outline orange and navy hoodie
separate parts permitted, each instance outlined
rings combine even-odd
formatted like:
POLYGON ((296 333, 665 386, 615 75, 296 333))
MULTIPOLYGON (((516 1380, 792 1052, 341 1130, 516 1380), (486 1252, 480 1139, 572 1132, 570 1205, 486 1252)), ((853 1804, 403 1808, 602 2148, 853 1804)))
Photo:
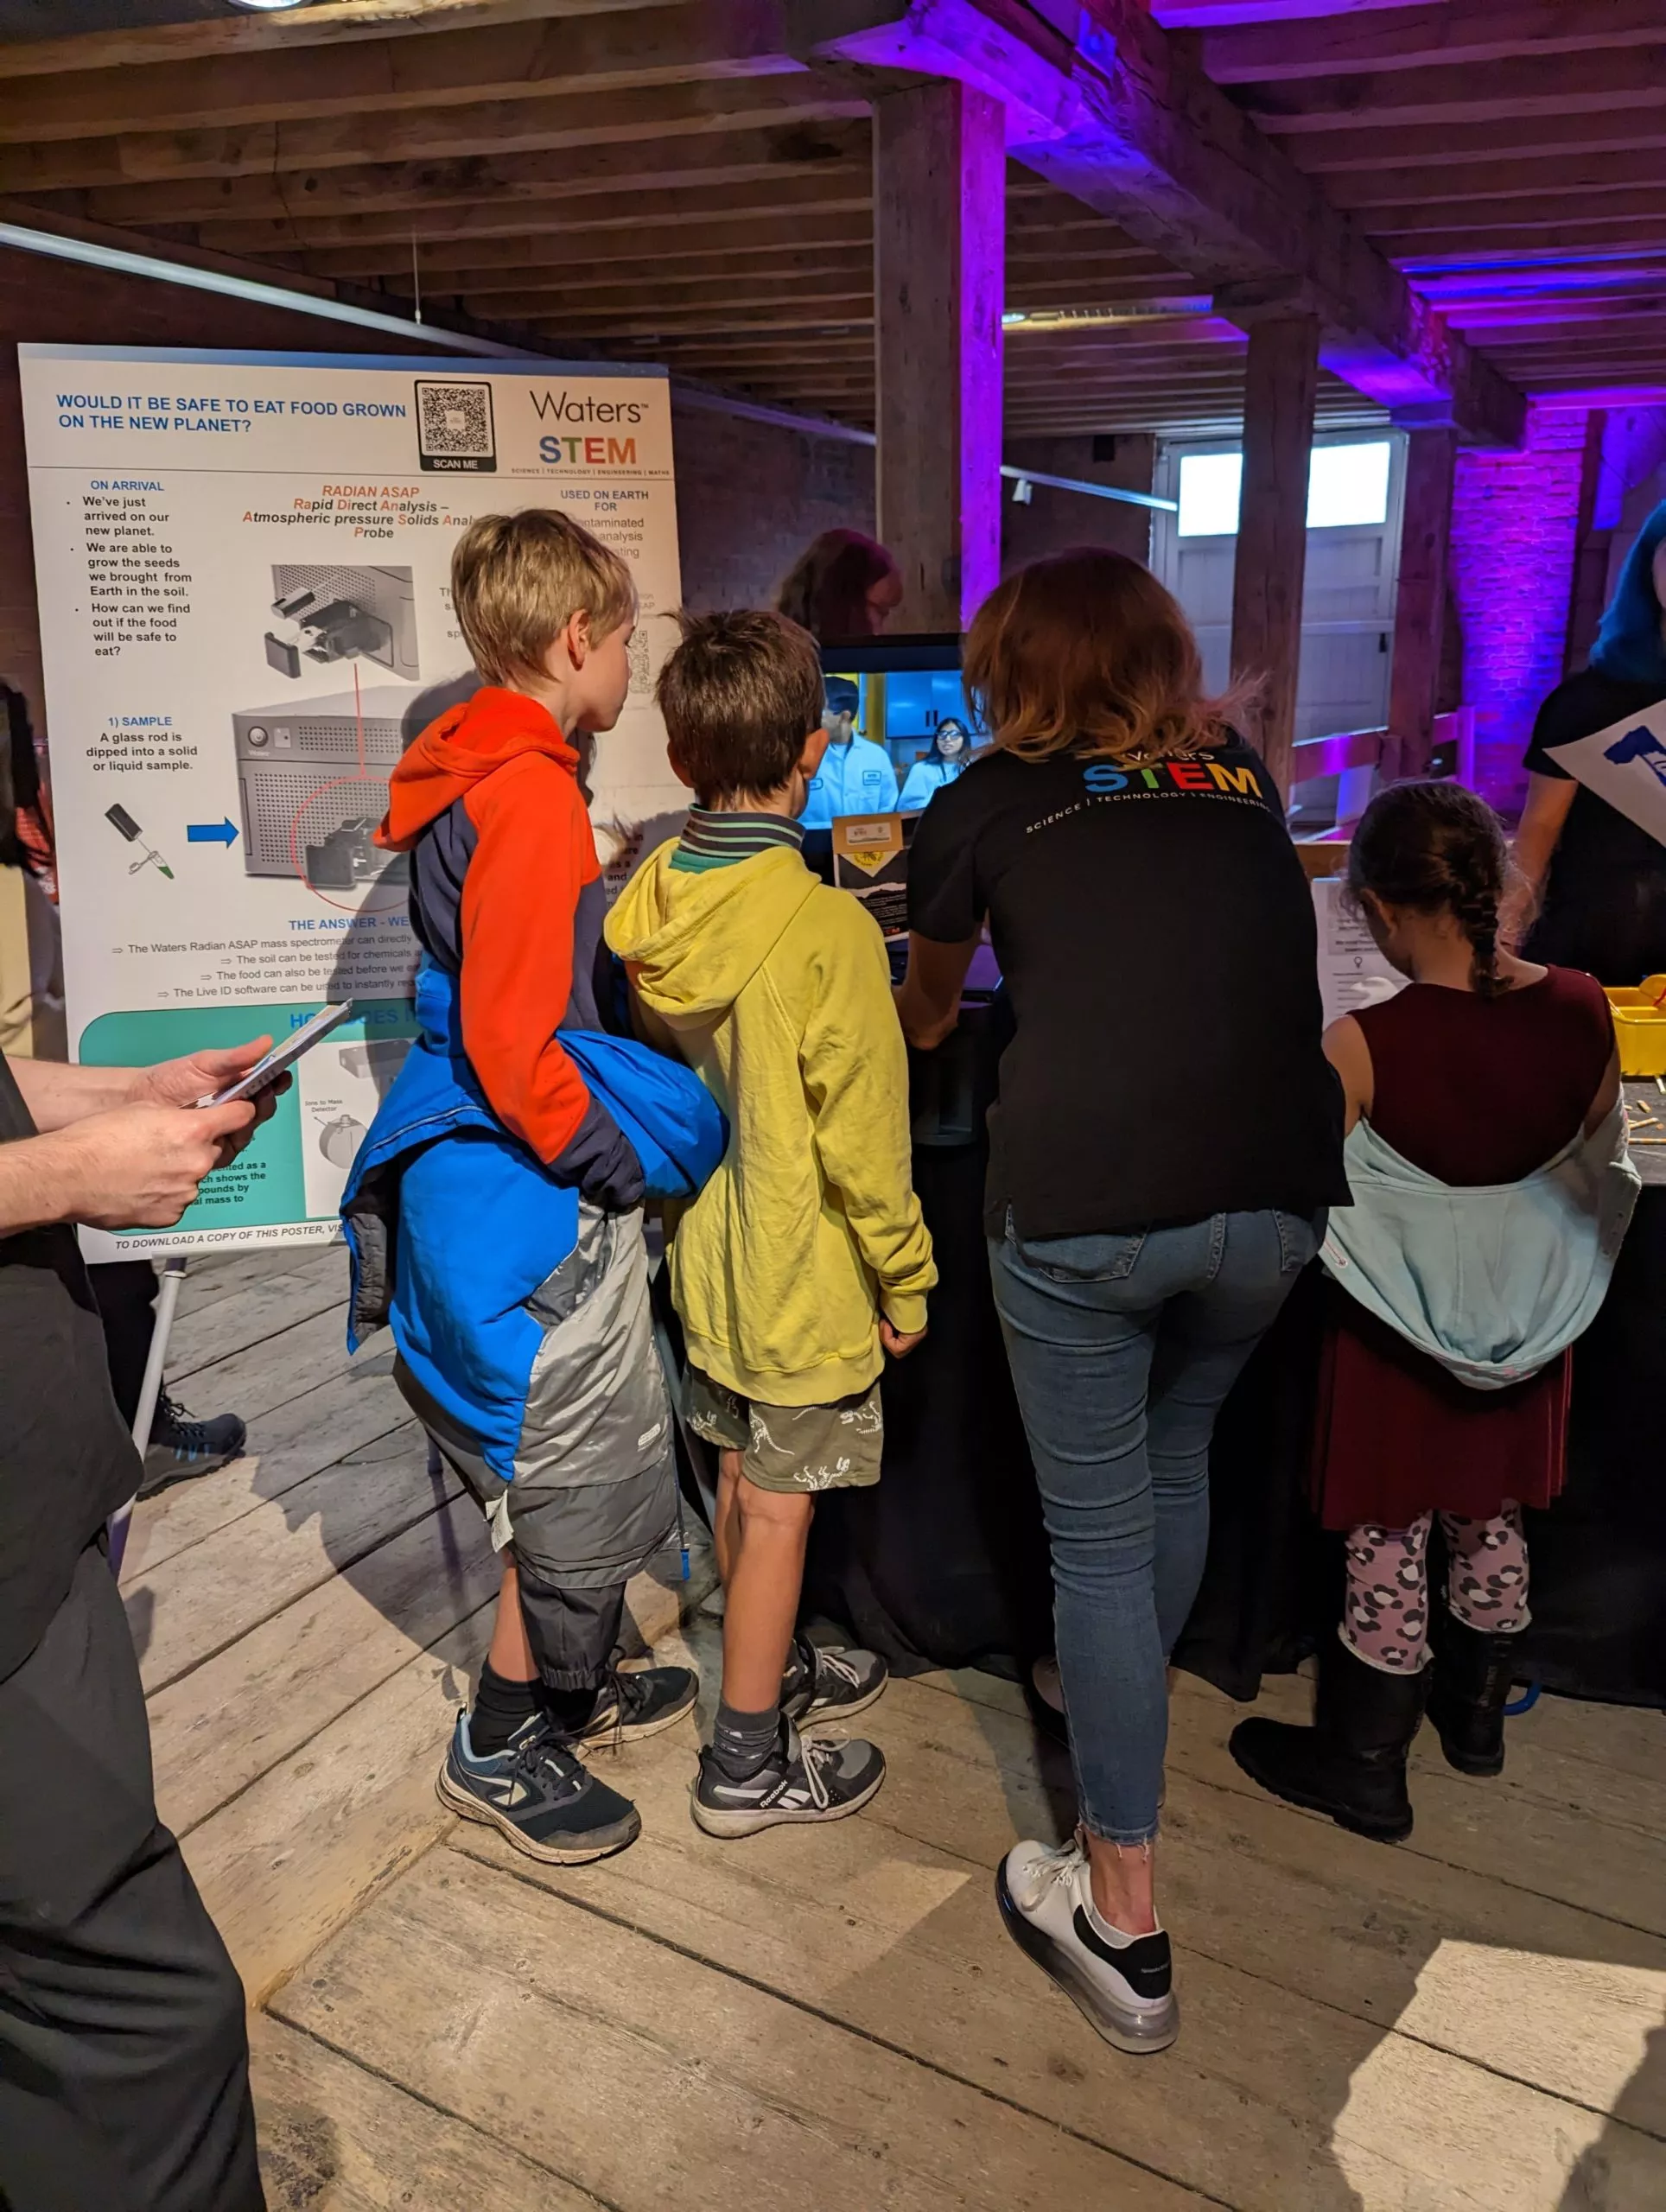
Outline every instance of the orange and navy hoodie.
POLYGON ((522 693, 486 686, 428 726, 407 750, 391 778, 389 811, 374 842, 411 856, 410 922, 427 956, 457 980, 463 1050, 493 1112, 565 1185, 575 1185, 596 1203, 623 1211, 640 1202, 643 1176, 634 1151, 607 1110, 593 1096, 559 1041, 561 1029, 601 1029, 594 985, 606 904, 592 827, 577 779, 579 760, 545 707, 522 693))

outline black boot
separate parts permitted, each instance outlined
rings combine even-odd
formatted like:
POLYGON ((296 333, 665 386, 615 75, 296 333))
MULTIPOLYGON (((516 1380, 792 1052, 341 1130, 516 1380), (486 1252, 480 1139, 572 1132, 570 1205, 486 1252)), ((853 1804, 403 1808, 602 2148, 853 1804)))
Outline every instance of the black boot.
POLYGON ((1449 1613, 1437 1625, 1429 1716, 1437 1729, 1446 1758, 1453 1768, 1471 1776, 1495 1776, 1504 1764, 1504 1709, 1513 1684, 1518 1636, 1472 1628, 1449 1613))
POLYGON ((1401 1840, 1412 1832, 1413 1813, 1405 1780, 1408 1755, 1421 1719, 1428 1690, 1429 1669, 1411 1675, 1392 1674, 1369 1666, 1333 1636, 1321 1648, 1314 1725, 1308 1728, 1260 1718, 1249 1719, 1234 1729, 1228 1746, 1239 1766, 1263 1788, 1288 1802, 1328 1815, 1345 1828, 1385 1841, 1401 1840))

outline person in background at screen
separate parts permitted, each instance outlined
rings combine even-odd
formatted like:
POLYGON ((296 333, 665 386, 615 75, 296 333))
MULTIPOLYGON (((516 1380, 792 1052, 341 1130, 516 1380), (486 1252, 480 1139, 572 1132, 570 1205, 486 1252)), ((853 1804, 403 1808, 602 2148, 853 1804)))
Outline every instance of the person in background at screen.
POLYGON ((1178 2034, 1169 1941, 1156 1915, 1154 1860, 1168 1722, 1165 1667, 1199 1589, 1207 1546, 1209 1449, 1218 1409, 1319 1245, 1327 1207, 1346 1203, 1340 1084, 1323 1056, 1313 903, 1272 779, 1231 727, 1232 702, 1206 696, 1197 645, 1178 604, 1141 563, 1111 550, 1080 550, 1036 563, 1007 579, 980 607, 966 641, 964 682, 992 743, 920 818, 911 851, 909 968, 898 1000, 905 1036, 929 1048, 954 1028, 962 985, 986 921, 1014 1017, 990 1123, 985 1218, 994 1290, 1052 1543, 1057 1644, 1077 1784, 1080 1831, 1062 1850, 1026 1840, 1002 1861, 997 1893, 1009 1932, 1117 2049, 1157 2051, 1178 2034))
POLYGON ((1565 680, 1542 703, 1526 756, 1529 791, 1514 849, 1523 890, 1505 916, 1505 938, 1520 937, 1522 957, 1534 962, 1585 969, 1604 984, 1634 987, 1649 975, 1666 969, 1666 848, 1596 793, 1578 782, 1548 749, 1598 732, 1666 698, 1666 502, 1650 515, 1625 561, 1587 669, 1565 680))
POLYGON ((147 1717, 131 1637, 105 1553, 105 1524, 137 1487, 141 1466, 111 1394, 100 1325, 72 1225, 170 1227, 195 1198, 202 1178, 240 1150, 278 1095, 199 1109, 194 1102, 237 1081, 270 1045, 267 1038, 138 1071, 0 1058, 0 2204, 20 2212, 258 2212, 264 2204, 249 2088, 244 1990, 155 1802, 147 1717))
POLYGON ((807 630, 821 644, 847 643, 879 635, 901 601, 903 583, 894 559, 881 543, 852 529, 836 528, 823 532, 806 548, 779 587, 777 610, 807 630))
POLYGON ((835 676, 826 677, 823 721, 830 739, 821 767, 811 782, 802 823, 805 830, 826 830, 836 817, 892 812, 898 807, 898 784, 894 767, 884 747, 856 734, 855 726, 861 703, 859 687, 851 678, 835 676))
POLYGON ((945 717, 935 730, 932 751, 910 766, 901 791, 898 806, 905 810, 923 809, 945 785, 957 780, 966 766, 970 741, 964 725, 956 717, 945 717))

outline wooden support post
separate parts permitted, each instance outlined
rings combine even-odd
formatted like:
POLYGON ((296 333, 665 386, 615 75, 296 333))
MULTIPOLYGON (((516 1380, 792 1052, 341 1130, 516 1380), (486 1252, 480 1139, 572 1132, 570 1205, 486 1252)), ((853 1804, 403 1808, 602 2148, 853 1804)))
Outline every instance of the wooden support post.
POLYGON ((1233 676, 1259 678, 1263 685, 1258 707, 1248 718, 1251 734, 1282 794, 1288 796, 1300 654, 1306 546, 1307 494, 1319 343, 1319 318, 1304 315, 1256 320, 1250 327, 1245 389, 1243 476, 1234 579, 1230 659, 1233 676))
POLYGON ((1428 772, 1440 683, 1446 613, 1447 563, 1458 433, 1449 425, 1415 428, 1408 433, 1388 715, 1389 739, 1382 765, 1383 780, 1421 777, 1428 772))
POLYGON ((887 93, 874 101, 874 257, 878 532, 900 564, 905 592, 894 626, 909 631, 959 631, 999 577, 1005 173, 1004 108, 987 92, 947 80, 887 93))
POLYGON ((1572 674, 1585 667, 1597 635, 1606 601, 1612 527, 1598 527, 1599 500, 1609 416, 1606 410, 1597 409, 1588 416, 1582 464, 1567 632, 1564 656, 1564 674, 1572 674))

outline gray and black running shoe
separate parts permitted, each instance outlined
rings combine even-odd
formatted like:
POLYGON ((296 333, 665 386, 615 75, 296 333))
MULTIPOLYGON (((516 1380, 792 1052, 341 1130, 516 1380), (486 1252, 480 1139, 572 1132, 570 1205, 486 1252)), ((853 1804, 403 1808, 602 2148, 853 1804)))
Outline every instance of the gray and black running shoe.
POLYGON ((799 1728, 825 1720, 840 1721, 872 1706, 882 1694, 888 1681, 888 1668, 881 1656, 867 1649, 817 1646, 805 1637, 796 1639, 780 1709, 799 1728))
POLYGON ((600 1694, 593 1716, 576 1732, 573 1740, 586 1744, 600 1742, 627 1743, 648 1738, 672 1726, 695 1707, 699 1679, 692 1669, 668 1666, 632 1669, 614 1669, 600 1694))
POLYGON ((885 1755, 870 1742, 833 1736, 800 1738, 792 1721, 784 1718, 777 1748, 761 1769, 745 1780, 736 1780, 718 1764, 711 1745, 702 1749, 699 1770, 691 1791, 694 1821, 709 1834, 726 1838, 747 1836, 779 1824, 831 1821, 855 1813, 873 1799, 885 1780, 885 1755))
POLYGON ((546 1864, 582 1864, 620 1852, 640 1834, 640 1817, 633 1803, 593 1776, 540 1714, 522 1724, 503 1751, 482 1756, 473 1751, 467 1713, 459 1714, 454 1737, 436 1785, 442 1802, 461 1817, 494 1827, 518 1850, 546 1864))

